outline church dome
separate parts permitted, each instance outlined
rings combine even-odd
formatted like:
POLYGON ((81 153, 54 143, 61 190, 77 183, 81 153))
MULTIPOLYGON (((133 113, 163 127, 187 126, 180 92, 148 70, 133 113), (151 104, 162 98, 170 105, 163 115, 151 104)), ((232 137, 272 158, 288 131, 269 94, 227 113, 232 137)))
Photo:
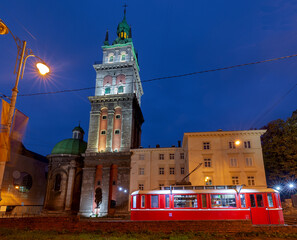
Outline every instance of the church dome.
POLYGON ((59 142, 55 145, 51 153, 52 154, 68 154, 77 155, 81 154, 85 152, 87 147, 87 143, 84 141, 79 139, 75 139, 71 138, 72 139, 66 139, 59 142))
POLYGON ((84 130, 79 125, 72 130, 73 134, 73 137, 68 139, 63 140, 57 143, 52 150, 51 154, 68 154, 77 155, 81 154, 85 152, 87 147, 87 142, 83 141, 84 130))

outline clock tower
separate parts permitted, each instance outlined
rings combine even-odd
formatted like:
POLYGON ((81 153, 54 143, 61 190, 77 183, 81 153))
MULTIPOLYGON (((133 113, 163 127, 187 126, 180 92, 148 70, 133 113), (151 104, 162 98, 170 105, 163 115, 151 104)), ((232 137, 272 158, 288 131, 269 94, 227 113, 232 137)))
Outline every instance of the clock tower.
POLYGON ((89 97, 91 107, 87 150, 85 154, 81 192, 80 209, 79 214, 85 216, 90 216, 94 214, 101 216, 128 213, 130 168, 131 157, 130 148, 139 148, 141 136, 141 127, 144 120, 140 106, 143 93, 142 85, 139 74, 139 66, 136 52, 133 45, 131 28, 126 21, 126 10, 125 8, 123 20, 118 24, 117 31, 117 38, 109 45, 109 40, 108 31, 102 48, 103 54, 102 62, 96 62, 93 66, 96 72, 96 85, 95 96, 89 97))

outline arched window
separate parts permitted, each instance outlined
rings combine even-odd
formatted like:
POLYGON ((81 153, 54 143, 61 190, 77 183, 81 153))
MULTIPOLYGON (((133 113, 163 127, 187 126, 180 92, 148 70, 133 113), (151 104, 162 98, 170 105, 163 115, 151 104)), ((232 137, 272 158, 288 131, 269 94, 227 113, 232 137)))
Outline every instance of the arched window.
POLYGON ((127 83, 125 82, 125 78, 126 78, 124 74, 119 74, 121 75, 118 75, 116 79, 116 83, 117 85, 121 85, 127 83))
POLYGON ((119 87, 118 88, 118 93, 123 93, 124 92, 124 88, 125 87, 121 86, 119 87))
POLYGON ((114 54, 112 53, 113 54, 109 54, 108 59, 109 64, 110 63, 114 62, 114 54))
POLYGON ((125 60, 126 62, 126 52, 121 52, 121 56, 120 61, 124 62, 125 60))
POLYGON ((110 94, 111 89, 108 87, 109 88, 105 88, 105 94, 110 94))
POLYGON ((55 191, 60 191, 61 186, 61 182, 62 178, 61 179, 61 174, 57 174, 55 177, 54 190, 55 191))
POLYGON ((109 75, 108 75, 104 77, 103 82, 103 86, 107 85, 111 85, 112 83, 112 77, 109 75))

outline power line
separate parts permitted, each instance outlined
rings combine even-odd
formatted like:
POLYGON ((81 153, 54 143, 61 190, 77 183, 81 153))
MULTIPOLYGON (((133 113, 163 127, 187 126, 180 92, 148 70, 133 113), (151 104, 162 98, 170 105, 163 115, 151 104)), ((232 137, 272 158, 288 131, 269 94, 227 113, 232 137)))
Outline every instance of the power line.
MULTIPOLYGON (((290 55, 276 58, 269 59, 253 62, 241 64, 230 66, 219 68, 212 69, 199 71, 195 72, 182 74, 178 75, 168 76, 150 79, 141 81, 143 83, 167 79, 176 78, 206 73, 220 71, 225 70, 242 67, 245 66, 254 65, 269 62, 276 61, 290 58, 295 57, 297 56, 297 54, 292 54, 294 55, 290 55)), ((75 89, 62 90, 58 91, 46 92, 36 93, 24 94, 20 94, 17 96, 31 96, 44 95, 53 94, 64 93, 81 91, 93 89, 98 88, 102 88, 101 86, 99 87, 91 87, 75 89)), ((136 82, 133 82, 129 84, 132 84, 136 82)))
POLYGON ((259 117, 251 124, 251 127, 256 126, 257 123, 265 117, 266 117, 266 115, 272 111, 284 98, 292 92, 297 85, 297 84, 294 84, 293 87, 292 87, 282 96, 268 109, 259 117))

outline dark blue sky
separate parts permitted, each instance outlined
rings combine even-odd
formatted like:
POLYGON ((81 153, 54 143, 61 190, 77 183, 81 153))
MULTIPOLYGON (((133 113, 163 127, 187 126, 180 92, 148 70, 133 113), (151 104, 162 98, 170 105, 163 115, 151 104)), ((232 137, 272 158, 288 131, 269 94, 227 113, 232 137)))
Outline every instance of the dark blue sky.
MULTIPOLYGON (((227 0, 187 0, 183 1, 169 0, 152 0, 148 1, 128 0, 127 21, 132 26, 133 42, 139 54, 140 74, 142 80, 234 65, 293 54, 297 54, 297 1, 281 0, 227 0)), ((224 130, 243 130, 262 127, 270 121, 279 118, 287 119, 296 108, 297 96, 297 88, 283 99, 281 99, 297 81, 297 57, 289 59, 222 71, 172 79, 143 83, 142 109, 145 120, 143 127, 142 142, 143 147, 154 146, 159 143, 163 147, 177 144, 177 140, 182 140, 184 132, 224 130)), ((115 40, 116 27, 123 17, 123 0, 99 1, 77 1, 3 0, 0 7, 0 18, 4 20, 16 36, 28 41, 28 45, 35 53, 50 64, 52 72, 51 79, 46 81, 37 78, 32 68, 33 58, 27 62, 24 78, 19 85, 20 94, 54 91, 91 87, 95 87, 95 72, 92 66, 95 61, 101 60, 102 56, 101 46, 103 45, 106 29, 110 29, 110 39, 115 40)), ((71 131, 81 120, 81 126, 88 132, 90 105, 87 97, 94 95, 94 90, 77 92, 17 98, 17 107, 30 117, 27 131, 24 141, 26 147, 33 151, 47 155, 58 141, 71 137, 71 131)), ((11 36, 0 36, 0 92, 10 96, 15 78, 13 71, 16 55, 16 47, 11 36)))

